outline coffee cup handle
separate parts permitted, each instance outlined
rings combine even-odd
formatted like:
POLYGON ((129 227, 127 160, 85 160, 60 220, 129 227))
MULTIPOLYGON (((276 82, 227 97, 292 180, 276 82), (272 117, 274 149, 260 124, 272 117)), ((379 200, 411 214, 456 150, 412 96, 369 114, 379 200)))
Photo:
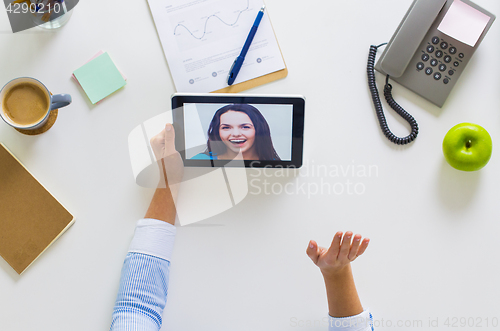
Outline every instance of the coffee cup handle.
POLYGON ((52 103, 50 108, 51 112, 52 110, 62 108, 69 105, 72 101, 71 95, 67 94, 57 94, 59 95, 54 95, 51 97, 51 101, 52 103))

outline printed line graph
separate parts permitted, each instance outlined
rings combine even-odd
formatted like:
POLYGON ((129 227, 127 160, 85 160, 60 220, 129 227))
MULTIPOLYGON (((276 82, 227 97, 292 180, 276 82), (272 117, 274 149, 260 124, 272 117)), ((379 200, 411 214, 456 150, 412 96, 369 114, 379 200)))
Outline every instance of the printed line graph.
POLYGON ((238 22, 242 13, 249 10, 250 8, 250 0, 247 0, 247 3, 246 8, 243 9, 238 11, 235 21, 233 23, 229 23, 225 21, 220 17, 216 14, 209 15, 206 19, 204 25, 203 34, 202 32, 201 36, 197 36, 185 25, 181 23, 179 23, 175 26, 174 31, 174 35, 178 37, 177 30, 180 29, 184 29, 194 38, 198 40, 201 40, 206 36, 207 32, 207 27, 209 22, 212 18, 216 19, 225 25, 229 27, 235 26, 238 22))

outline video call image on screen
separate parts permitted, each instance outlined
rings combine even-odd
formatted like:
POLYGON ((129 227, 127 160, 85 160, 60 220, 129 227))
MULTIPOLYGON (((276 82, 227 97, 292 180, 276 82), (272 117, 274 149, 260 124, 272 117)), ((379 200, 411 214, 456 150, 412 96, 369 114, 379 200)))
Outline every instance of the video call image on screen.
POLYGON ((291 161, 292 145, 292 131, 293 105, 269 104, 223 104, 187 103, 183 105, 186 159, 199 160, 227 160, 234 159, 241 150, 244 160, 262 160, 291 161))

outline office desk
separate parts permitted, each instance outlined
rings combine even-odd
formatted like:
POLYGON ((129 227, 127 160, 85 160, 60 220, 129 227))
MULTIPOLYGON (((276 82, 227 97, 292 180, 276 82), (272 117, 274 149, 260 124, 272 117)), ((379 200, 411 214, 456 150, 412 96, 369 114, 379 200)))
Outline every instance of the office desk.
MULTIPOLYGON (((420 134, 413 144, 403 147, 391 144, 381 133, 366 85, 366 64, 369 45, 388 41, 412 1, 327 1, 267 0, 267 7, 289 71, 288 78, 247 91, 251 93, 282 94, 302 94, 307 98, 306 109, 304 167, 296 174, 250 173, 255 181, 243 203, 219 215, 187 227, 179 227, 172 261, 169 294, 162 330, 326 330, 327 303, 322 277, 304 252, 310 238, 327 247, 336 231, 351 230, 372 238, 367 252, 352 265, 363 306, 371 308, 377 329, 431 330, 460 325, 461 318, 469 322, 467 329, 497 330, 500 289, 498 285, 499 218, 500 174, 500 60, 500 23, 496 21, 442 110, 394 83, 394 97, 419 122, 420 134), (441 150, 442 138, 451 127, 464 121, 482 125, 490 132, 495 150, 487 167, 471 174, 454 170, 445 161, 441 150), (279 188, 289 183, 288 192, 279 194, 279 188)), ((25 136, 0 122, 0 139, 78 219, 74 225, 21 276, 17 275, 4 260, 0 260, 0 330, 107 330, 118 288, 121 267, 137 220, 143 216, 154 192, 134 184, 126 137, 135 126, 170 108, 170 96, 175 90, 146 0, 118 6, 111 2, 81 0, 68 24, 58 31, 50 32, 35 29, 12 35, 3 10, 0 16, 0 84, 20 75, 39 78, 55 93, 71 93, 74 104, 60 111, 55 126, 42 136, 25 136), (99 50, 107 51, 128 79, 126 87, 94 106, 69 75, 99 50)), ((397 135, 406 135, 409 129, 392 111, 385 109, 390 126, 397 135)), ((475 1, 499 16, 500 3, 496 0, 475 1)), ((377 74, 380 88, 384 78, 377 74)))

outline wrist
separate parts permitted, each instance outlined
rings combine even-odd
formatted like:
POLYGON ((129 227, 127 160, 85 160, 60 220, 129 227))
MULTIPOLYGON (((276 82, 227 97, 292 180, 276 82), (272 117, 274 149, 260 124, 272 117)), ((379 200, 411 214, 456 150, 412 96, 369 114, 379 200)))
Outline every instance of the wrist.
POLYGON ((327 295, 329 312, 330 316, 339 318, 353 316, 361 313, 363 309, 355 286, 350 264, 349 264, 339 269, 330 272, 326 271, 323 273, 327 295))
POLYGON ((325 280, 325 281, 332 280, 334 281, 339 279, 343 279, 352 275, 352 272, 350 263, 349 263, 344 266, 340 268, 330 269, 321 269, 321 272, 325 280))
POLYGON ((166 188, 168 185, 168 183, 166 175, 166 171, 163 160, 162 159, 157 161, 158 169, 159 173, 159 177, 158 188, 166 188))

